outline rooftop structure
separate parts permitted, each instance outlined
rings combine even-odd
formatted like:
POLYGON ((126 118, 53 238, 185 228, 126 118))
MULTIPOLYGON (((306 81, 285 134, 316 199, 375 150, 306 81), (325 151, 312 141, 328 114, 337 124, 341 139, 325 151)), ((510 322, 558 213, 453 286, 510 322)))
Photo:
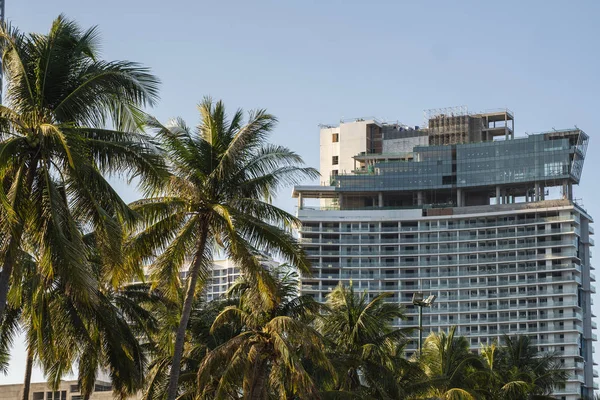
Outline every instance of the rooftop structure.
MULTIPOLYGON (((303 278, 302 291, 321 300, 340 282, 365 290, 371 298, 382 292, 393 293, 387 300, 402 304, 407 310, 408 321, 395 321, 400 326, 418 326, 418 311, 412 301, 414 295, 436 296, 436 302, 422 310, 424 335, 457 325, 459 334, 466 336, 474 351, 507 333, 529 335, 542 351, 556 351, 570 375, 568 382, 555 393, 558 398, 573 400, 593 393, 595 376, 592 344, 596 327, 591 310, 594 276, 590 256, 593 240, 592 217, 574 201, 573 186, 579 184, 589 138, 581 129, 575 128, 515 137, 514 114, 507 109, 480 113, 468 113, 465 107, 426 111, 426 122, 422 127, 380 122, 372 117, 321 128, 321 186, 296 186, 292 195, 298 199, 298 216, 302 222, 299 232, 301 242, 312 262, 313 276, 303 278)), ((416 341, 408 347, 409 354, 417 349, 416 341)))
POLYGON ((439 207, 515 203, 519 197, 526 201, 544 200, 546 189, 550 187, 561 187, 564 198, 572 199, 572 184, 579 184, 589 137, 581 129, 574 128, 514 138, 513 124, 506 125, 507 121, 515 122, 510 111, 452 116, 448 118, 445 114, 430 116, 428 128, 410 128, 397 124, 385 124, 370 120, 361 120, 321 130, 321 176, 326 179, 320 187, 302 186, 294 188, 293 197, 299 198, 299 206, 303 207, 303 198, 335 199, 322 205, 342 209, 363 209, 367 207, 439 207), (466 119, 465 130, 443 120, 466 119), (496 128, 495 124, 502 117, 503 127, 496 128), (505 140, 493 140, 499 137, 505 140))

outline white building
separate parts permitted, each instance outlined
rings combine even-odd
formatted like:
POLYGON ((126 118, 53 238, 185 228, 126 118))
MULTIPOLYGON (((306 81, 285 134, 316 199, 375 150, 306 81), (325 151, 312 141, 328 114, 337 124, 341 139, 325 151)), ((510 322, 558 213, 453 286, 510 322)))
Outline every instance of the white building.
MULTIPOLYGON (((77 380, 72 380, 68 381, 61 381, 57 391, 48 387, 46 383, 32 383, 30 389, 29 400, 83 400, 83 395, 81 394, 77 380)), ((22 399, 23 393, 23 384, 11 384, 9 385, 0 385, 0 400, 13 400, 22 399)), ((97 381, 95 385, 95 392, 91 395, 90 400, 111 400, 114 398, 110 382, 97 381)), ((141 399, 141 393, 136 396, 128 398, 132 400, 141 399)))
MULTIPOLYGON (((203 294, 209 302, 210 301, 215 300, 223 296, 232 285, 241 275, 241 269, 230 259, 218 259, 213 261, 212 265, 211 276, 208 280, 205 288, 203 294)), ((265 254, 260 257, 263 267, 271 269, 276 267, 280 264, 265 254)), ((189 263, 182 269, 181 278, 186 278, 188 273, 189 263)))
MULTIPOLYGON (((302 290, 321 301, 340 282, 349 283, 373 297, 382 291, 394 294, 388 301, 399 302, 407 308, 408 321, 397 321, 398 325, 418 327, 417 312, 410 301, 415 292, 438 296, 432 307, 424 309, 423 327, 425 336, 432 331, 443 331, 456 324, 459 334, 468 338, 474 350, 505 334, 523 334, 531 337, 542 351, 558 351, 562 365, 571 372, 568 382, 554 394, 559 398, 573 400, 593 393, 595 376, 592 342, 597 338, 592 332, 596 327, 591 310, 594 277, 590 260, 590 249, 593 244, 592 218, 572 200, 572 185, 579 183, 588 137, 579 129, 552 132, 514 139, 512 113, 507 110, 483 114, 472 114, 457 112, 430 115, 427 127, 422 129, 362 120, 321 130, 321 171, 332 179, 323 186, 297 186, 292 196, 298 197, 301 241, 313 263, 314 275, 303 279, 302 290), (349 137, 349 151, 345 150, 346 133, 349 137)), ((417 350, 416 342, 408 351, 417 350)))

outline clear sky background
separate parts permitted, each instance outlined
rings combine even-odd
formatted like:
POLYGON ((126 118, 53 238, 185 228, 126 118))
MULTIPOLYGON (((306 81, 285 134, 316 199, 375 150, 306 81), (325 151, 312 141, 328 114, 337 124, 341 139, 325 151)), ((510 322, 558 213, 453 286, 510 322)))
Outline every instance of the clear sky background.
MULTIPOLYGON (((595 200, 600 196, 600 171, 598 131, 600 127, 600 78, 600 1, 332 1, 118 0, 6 0, 6 18, 26 32, 47 32, 53 19, 62 12, 85 27, 98 25, 102 34, 103 54, 106 59, 126 59, 146 64, 162 80, 161 101, 151 112, 163 121, 178 115, 193 125, 199 120, 195 106, 205 94, 224 101, 231 108, 266 108, 281 120, 272 140, 299 152, 310 166, 319 167, 318 123, 336 123, 342 118, 373 116, 412 125, 422 125, 424 109, 468 105, 470 112, 507 107, 514 112, 516 135, 577 126, 591 135, 581 186, 573 190, 592 216, 600 217, 600 207, 595 200)), ((0 383, 22 382, 24 367, 24 347, 17 343, 9 375, 0 377, 0 383)), ((291 190, 285 190, 276 201, 279 206, 293 212, 295 202, 290 199, 291 190)), ((119 190, 127 200, 137 199, 136 189, 120 184, 119 190)), ((44 380, 38 370, 33 380, 44 380)))

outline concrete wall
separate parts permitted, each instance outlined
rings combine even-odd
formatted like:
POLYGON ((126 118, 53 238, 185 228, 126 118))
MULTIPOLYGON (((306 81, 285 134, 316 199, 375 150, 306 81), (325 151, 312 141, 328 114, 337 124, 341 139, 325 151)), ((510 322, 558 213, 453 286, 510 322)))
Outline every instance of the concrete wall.
POLYGON ((358 154, 366 151, 366 143, 367 125, 374 122, 372 121, 361 121, 357 122, 344 123, 340 127, 340 150, 339 169, 340 173, 351 173, 354 169, 354 161, 353 157, 358 154))
POLYGON ((334 128, 323 128, 320 132, 320 171, 321 176, 320 178, 321 184, 329 185, 330 174, 333 169, 338 169, 339 166, 332 166, 332 156, 340 156, 340 142, 334 143, 332 140, 333 134, 338 134, 339 136, 340 130, 339 126, 334 128))
POLYGON ((322 128, 320 132, 320 162, 321 184, 329 185, 329 180, 332 170, 336 170, 340 173, 351 173, 354 169, 354 161, 353 157, 358 154, 366 151, 366 147, 367 125, 375 122, 371 120, 342 123, 339 127, 331 128, 322 128), (338 156, 338 164, 333 166, 332 162, 332 156, 338 156), (337 143, 332 142, 332 138, 333 134, 338 134, 339 140, 337 143))

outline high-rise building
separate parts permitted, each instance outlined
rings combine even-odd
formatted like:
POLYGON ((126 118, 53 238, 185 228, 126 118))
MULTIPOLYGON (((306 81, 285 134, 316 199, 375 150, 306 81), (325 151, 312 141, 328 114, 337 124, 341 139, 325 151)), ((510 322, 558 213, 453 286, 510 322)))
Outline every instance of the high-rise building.
MULTIPOLYGON (((228 258, 218 259, 213 260, 211 269, 209 272, 210 276, 203 290, 203 294, 207 301, 217 300, 225 295, 228 290, 237 279, 241 277, 242 273, 240 267, 232 260, 228 258)), ((279 263, 273 259, 269 254, 260 254, 258 257, 262 266, 267 269, 271 270, 278 267, 279 263)), ((190 262, 188 260, 181 271, 179 276, 183 279, 187 278, 190 262)))
MULTIPOLYGON (((589 136, 578 128, 514 137, 514 115, 508 110, 471 114, 463 107, 426 112, 425 125, 418 127, 367 119, 341 122, 339 126, 322 126, 320 134, 321 186, 295 186, 293 196, 298 199, 298 216, 301 220, 300 239, 313 264, 313 276, 303 278, 302 291, 322 300, 340 281, 368 292, 371 298, 382 292, 392 293, 388 300, 405 305, 408 320, 395 322, 402 326, 418 326, 418 313, 411 301, 415 293, 438 296, 433 305, 423 310, 423 332, 445 331, 456 324, 459 334, 467 337, 474 351, 507 333, 528 335, 542 352, 558 352, 562 365, 571 372, 567 383, 554 394, 559 398, 572 400, 593 394, 595 372, 593 368, 594 315, 591 310, 594 276, 589 254, 593 241, 592 217, 573 199, 573 185, 579 184, 589 136)), ((414 352, 417 348, 416 340, 407 351, 414 352)))

